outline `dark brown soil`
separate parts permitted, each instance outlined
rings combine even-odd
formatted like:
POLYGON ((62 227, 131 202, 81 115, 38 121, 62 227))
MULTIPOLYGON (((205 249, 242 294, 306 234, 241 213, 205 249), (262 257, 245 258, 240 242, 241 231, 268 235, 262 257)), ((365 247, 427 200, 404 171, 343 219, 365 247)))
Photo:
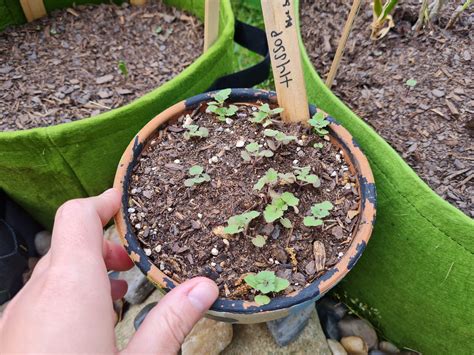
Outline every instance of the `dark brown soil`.
POLYGON ((0 131, 17 130, 54 125, 86 118, 123 105, 161 85, 179 73, 201 54, 203 43, 203 29, 196 19, 159 2, 142 7, 132 7, 125 3, 121 6, 112 5, 82 6, 54 12, 49 17, 18 27, 9 28, 0 33, 0 131), (119 71, 119 61, 124 61, 128 71, 128 78, 119 71))
MULTIPOLYGON (((364 1, 352 31, 333 91, 395 148, 415 171, 441 196, 470 216, 474 216, 474 163, 472 138, 474 134, 474 115, 473 30, 474 18, 472 10, 466 10, 453 30, 443 30, 458 1, 448 1, 437 23, 420 33, 410 30, 417 19, 419 2, 414 0, 399 2, 394 15, 396 25, 385 38, 376 42, 370 40, 371 7, 369 1, 364 1), (415 79, 418 83, 412 88, 406 85, 407 79, 415 79)), ((333 1, 326 0, 316 1, 303 0, 301 9, 303 38, 310 57, 317 70, 325 77, 330 67, 351 2, 339 0, 333 1)))
POLYGON ((170 126, 149 142, 133 172, 129 190, 131 196, 129 203, 130 220, 143 246, 158 267, 179 282, 197 275, 203 275, 214 279, 220 288, 222 297, 249 299, 249 290, 242 280, 246 273, 271 270, 290 281, 291 285, 285 292, 302 288, 325 271, 316 272, 313 253, 313 241, 320 241, 324 243, 326 254, 325 269, 334 265, 346 251, 352 240, 352 233, 358 222, 358 216, 351 215, 358 209, 359 203, 356 178, 352 176, 336 148, 300 126, 284 126, 278 121, 271 127, 296 136, 300 141, 277 147, 274 157, 247 163, 241 157, 242 148, 236 143, 245 139, 246 144, 255 140, 267 147, 272 146, 263 137, 262 126, 249 123, 247 119, 251 112, 251 107, 241 106, 237 114, 238 118, 231 123, 222 123, 210 114, 195 111, 193 121, 209 129, 209 137, 204 139, 194 138, 189 141, 183 139, 182 117, 175 125, 170 126), (294 172, 294 166, 312 166, 312 173, 320 177, 321 185, 318 189, 311 185, 301 186, 297 184, 278 186, 274 190, 280 193, 287 191, 294 193, 300 200, 297 213, 290 208, 284 215, 293 222, 293 230, 283 228, 278 222, 266 224, 262 215, 251 222, 246 233, 230 236, 221 235, 218 227, 224 227, 229 217, 251 210, 262 211, 271 200, 266 190, 259 192, 252 189, 257 180, 271 167, 282 173, 294 172), (308 214, 311 205, 327 200, 331 201, 335 207, 323 227, 307 228, 302 223, 303 217, 308 214), (184 185, 188 170, 193 165, 201 165, 211 177, 211 181, 189 188, 184 185), (268 236, 266 244, 261 248, 254 246, 250 240, 258 234, 268 236), (313 142, 325 142, 322 149, 313 148, 313 142), (214 256, 211 252, 214 247, 219 253, 214 256))

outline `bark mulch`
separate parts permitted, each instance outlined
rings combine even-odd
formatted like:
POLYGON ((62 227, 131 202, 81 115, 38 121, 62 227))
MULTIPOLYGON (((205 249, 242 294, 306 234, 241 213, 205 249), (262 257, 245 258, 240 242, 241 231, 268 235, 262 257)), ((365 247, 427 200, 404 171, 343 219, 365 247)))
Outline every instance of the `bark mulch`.
POLYGON ((203 39, 203 27, 195 18, 159 2, 140 7, 133 7, 125 3, 121 6, 114 5, 82 6, 54 11, 50 16, 22 26, 9 28, 0 33, 0 131, 20 130, 53 125, 89 117, 124 105, 159 86, 175 76, 194 61, 202 53, 203 39), (129 75, 124 75, 125 67, 129 75))

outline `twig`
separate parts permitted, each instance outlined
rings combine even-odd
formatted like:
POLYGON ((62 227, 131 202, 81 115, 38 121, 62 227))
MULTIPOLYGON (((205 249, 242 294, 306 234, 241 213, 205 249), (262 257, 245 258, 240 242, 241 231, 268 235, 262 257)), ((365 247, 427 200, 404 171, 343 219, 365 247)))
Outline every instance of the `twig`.
POLYGON ((361 0, 354 0, 349 14, 342 32, 341 37, 339 41, 335 56, 332 63, 328 76, 326 80, 326 87, 331 88, 342 58, 347 41, 361 5, 361 0))

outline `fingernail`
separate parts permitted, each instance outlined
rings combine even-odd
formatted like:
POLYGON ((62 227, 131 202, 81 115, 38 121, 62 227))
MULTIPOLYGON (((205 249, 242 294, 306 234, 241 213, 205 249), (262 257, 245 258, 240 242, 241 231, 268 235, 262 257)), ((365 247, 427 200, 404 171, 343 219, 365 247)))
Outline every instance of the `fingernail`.
POLYGON ((187 296, 189 300, 195 308, 201 312, 207 311, 215 300, 216 298, 215 292, 213 286, 206 282, 200 282, 191 289, 187 296))

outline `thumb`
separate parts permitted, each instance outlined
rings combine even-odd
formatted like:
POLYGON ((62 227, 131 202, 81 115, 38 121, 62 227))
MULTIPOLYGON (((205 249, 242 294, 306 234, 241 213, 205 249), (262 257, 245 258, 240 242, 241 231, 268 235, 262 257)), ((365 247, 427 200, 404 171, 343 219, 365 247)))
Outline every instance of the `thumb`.
POLYGON ((187 281, 174 289, 165 296, 149 313, 125 349, 125 353, 144 353, 167 354, 176 354, 179 350, 185 338, 190 332, 195 324, 202 318, 204 314, 211 306, 218 297, 218 288, 214 282, 204 277, 198 277, 187 281))

